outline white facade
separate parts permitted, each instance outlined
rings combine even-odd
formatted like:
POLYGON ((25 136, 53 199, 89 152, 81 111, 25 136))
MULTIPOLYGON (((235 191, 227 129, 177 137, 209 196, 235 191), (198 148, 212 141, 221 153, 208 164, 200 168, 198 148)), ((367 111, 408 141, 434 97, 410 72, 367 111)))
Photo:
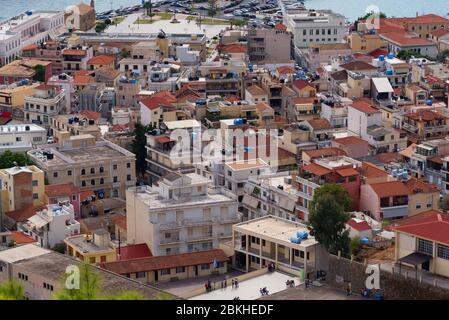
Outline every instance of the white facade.
POLYGON ((76 97, 75 94, 75 89, 74 78, 70 76, 65 74, 60 74, 62 75, 56 75, 47 80, 47 84, 52 85, 60 86, 64 91, 65 95, 65 101, 66 109, 67 111, 71 111, 74 105, 76 97))
POLYGON ((183 46, 177 46, 176 49, 176 55, 180 62, 187 65, 197 65, 200 61, 200 52, 191 50, 190 45, 186 44, 181 45, 183 46))
POLYGON ((345 17, 329 10, 288 10, 284 18, 287 22, 287 27, 293 32, 294 38, 294 45, 298 48, 305 48, 312 44, 341 43, 347 31, 347 28, 345 22, 345 17))
POLYGON ((0 154, 7 150, 15 151, 16 152, 23 151, 27 151, 31 149, 35 145, 39 145, 47 143, 47 131, 43 128, 37 125, 33 124, 18 124, 16 125, 4 125, 0 126, 0 154))
POLYGON ((35 239, 42 247, 53 248, 55 245, 60 243, 66 238, 80 233, 80 223, 74 219, 74 210, 73 205, 69 203, 64 204, 59 204, 47 205, 47 208, 38 212, 33 216, 28 219, 26 223, 22 224, 22 227, 26 233, 35 239))
POLYGON ((359 110, 349 105, 348 110, 348 130, 360 136, 363 140, 368 140, 368 136, 367 132, 369 126, 375 125, 382 126, 382 114, 380 111, 375 113, 367 113, 359 110))
POLYGON ((49 36, 58 29, 64 26, 64 12, 48 11, 39 11, 33 12, 29 11, 4 21, 0 25, 0 66, 9 63, 21 55, 22 49, 28 45, 48 40, 49 36))
POLYGON ((64 89, 58 90, 54 88, 41 87, 37 87, 33 96, 25 97, 25 120, 29 122, 41 124, 48 126, 50 125, 50 117, 67 112, 66 108, 65 93, 64 89))
POLYGON ((127 190, 126 202, 127 210, 127 243, 146 243, 154 255, 165 255, 206 250, 218 248, 221 241, 230 241, 232 234, 232 225, 240 221, 237 209, 237 203, 225 190, 208 188, 208 180, 196 174, 179 175, 171 173, 159 182, 159 186, 152 189, 148 187, 134 187, 127 190))

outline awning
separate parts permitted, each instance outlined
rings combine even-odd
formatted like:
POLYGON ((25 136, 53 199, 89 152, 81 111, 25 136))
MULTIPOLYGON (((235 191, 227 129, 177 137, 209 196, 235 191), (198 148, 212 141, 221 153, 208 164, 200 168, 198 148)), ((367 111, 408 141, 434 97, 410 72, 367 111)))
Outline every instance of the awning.
POLYGON ((257 209, 259 204, 259 200, 247 194, 245 194, 243 198, 242 203, 246 205, 255 209, 257 209))
POLYGON ((288 211, 293 212, 295 207, 295 203, 294 201, 287 198, 280 198, 279 205, 282 208, 288 211))
POLYGON ((32 224, 38 229, 48 224, 49 222, 49 221, 44 219, 40 216, 37 214, 28 219, 28 221, 32 224))
POLYGON ((410 264, 414 266, 419 266, 426 262, 430 261, 430 260, 432 257, 428 255, 416 252, 413 253, 399 259, 400 262, 410 264))

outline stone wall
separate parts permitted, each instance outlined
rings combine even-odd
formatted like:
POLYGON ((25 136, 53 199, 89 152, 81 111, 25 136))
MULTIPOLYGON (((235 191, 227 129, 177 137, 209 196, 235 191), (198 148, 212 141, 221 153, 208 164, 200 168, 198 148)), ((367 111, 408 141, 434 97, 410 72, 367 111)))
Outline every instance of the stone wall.
MULTIPOLYGON (((449 299, 449 290, 434 286, 426 283, 422 283, 414 278, 415 274, 410 275, 409 279, 397 274, 392 274, 386 271, 380 271, 380 288, 385 300, 411 299, 414 300, 423 300, 427 299, 432 300, 449 299)), ((346 290, 350 281, 353 294, 360 294, 361 290, 365 288, 365 281, 369 275, 366 271, 367 267, 362 263, 343 258, 338 258, 337 256, 329 255, 329 262, 327 270, 326 283, 331 286, 341 290, 346 290)))

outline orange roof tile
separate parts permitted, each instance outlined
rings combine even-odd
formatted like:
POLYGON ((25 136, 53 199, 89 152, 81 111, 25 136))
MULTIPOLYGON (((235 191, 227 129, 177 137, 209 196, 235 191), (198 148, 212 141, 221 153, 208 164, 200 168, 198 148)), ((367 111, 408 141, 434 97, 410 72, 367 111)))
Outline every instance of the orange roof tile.
POLYGON ((368 142, 364 140, 359 137, 353 136, 347 136, 349 137, 338 138, 334 139, 335 142, 342 145, 351 145, 364 144, 368 144, 368 142))
POLYGON ((378 196, 379 198, 388 197, 398 196, 409 195, 410 193, 409 189, 400 181, 387 181, 389 182, 374 183, 370 184, 371 187, 378 196))
POLYGON ((321 166, 314 163, 310 163, 310 164, 303 166, 302 169, 311 173, 318 176, 322 176, 331 173, 332 171, 326 168, 321 166))
POLYGON ((46 185, 45 188, 45 194, 49 197, 55 197, 60 196, 71 195, 79 192, 78 188, 72 183, 69 183, 65 184, 58 184, 46 185))
POLYGON ((87 64, 92 65, 108 65, 114 63, 114 57, 109 55, 99 55, 90 59, 87 63, 87 64))

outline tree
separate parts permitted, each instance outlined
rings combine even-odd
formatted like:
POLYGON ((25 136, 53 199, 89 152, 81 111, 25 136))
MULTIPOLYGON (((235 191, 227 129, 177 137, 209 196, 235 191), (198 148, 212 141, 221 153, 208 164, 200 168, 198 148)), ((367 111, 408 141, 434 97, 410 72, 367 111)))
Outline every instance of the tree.
POLYGON ((445 62, 446 59, 449 58, 449 49, 445 49, 447 50, 444 50, 438 54, 436 59, 437 59, 438 62, 445 62))
POLYGON ((34 81, 43 82, 47 81, 46 80, 45 78, 46 74, 46 68, 42 65, 39 64, 34 67, 35 73, 34 77, 33 78, 34 81))
POLYGON ((146 167, 146 144, 147 142, 146 133, 152 130, 152 126, 145 126, 140 123, 136 123, 134 130, 134 139, 131 146, 133 152, 136 156, 136 171, 142 175, 145 173, 146 167))
POLYGON ((7 282, 0 286, 0 300, 24 300, 25 298, 24 293, 24 289, 22 285, 14 280, 10 280, 12 281, 7 281, 7 282))
POLYGON ((376 13, 373 11, 366 13, 365 15, 358 18, 354 23, 354 29, 357 30, 359 22, 364 21, 370 18, 387 18, 387 16, 386 14, 382 12, 376 13))
POLYGON ((231 27, 232 29, 232 26, 243 27, 247 25, 247 21, 246 21, 242 19, 239 19, 235 18, 230 20, 231 27))
POLYGON ((407 60, 413 57, 418 58, 423 56, 417 52, 410 50, 402 50, 397 53, 398 58, 405 60, 407 60))
POLYGON ((449 194, 447 194, 443 196, 440 202, 440 209, 445 210, 443 211, 448 211, 449 209, 449 194))
POLYGON ((105 25, 111 25, 112 23, 112 21, 108 18, 104 20, 105 25))
POLYGON ((325 184, 314 191, 314 196, 311 203, 309 219, 309 226, 311 233, 319 243, 323 245, 330 253, 335 254, 339 251, 344 255, 348 256, 350 240, 349 237, 349 232, 345 227, 345 223, 349 220, 350 216, 349 212, 351 209, 351 198, 345 189, 339 185, 333 184, 325 184))
POLYGON ((0 156, 0 169, 10 168, 14 166, 16 162, 18 166, 25 166, 30 165, 33 163, 32 162, 25 154, 21 153, 14 153, 9 150, 7 150, 2 154, 0 156))
POLYGON ((101 285, 103 280, 100 274, 90 265, 86 263, 81 263, 79 266, 80 271, 79 288, 69 289, 66 286, 66 282, 68 275, 62 278, 62 289, 54 294, 54 298, 57 300, 141 300, 145 299, 142 293, 135 291, 119 291, 114 294, 104 294, 101 290, 101 285))
POLYGON ((218 2, 218 0, 208 0, 209 7, 208 8, 208 15, 213 18, 213 17, 217 15, 219 11, 218 2))
POLYGON ((152 10, 153 6, 152 4, 152 0, 148 0, 150 1, 146 1, 143 5, 143 8, 147 9, 146 10, 146 15, 152 17, 152 10))
POLYGON ((352 255, 356 255, 360 252, 361 246, 360 237, 353 237, 355 238, 351 238, 350 243, 350 252, 352 255))
POLYGON ((107 28, 107 24, 104 22, 98 22, 96 25, 95 30, 97 33, 101 33, 102 32, 107 28))
POLYGON ((55 244, 55 246, 51 249, 54 251, 58 252, 62 254, 65 254, 66 248, 66 246, 64 242, 62 242, 55 244))

